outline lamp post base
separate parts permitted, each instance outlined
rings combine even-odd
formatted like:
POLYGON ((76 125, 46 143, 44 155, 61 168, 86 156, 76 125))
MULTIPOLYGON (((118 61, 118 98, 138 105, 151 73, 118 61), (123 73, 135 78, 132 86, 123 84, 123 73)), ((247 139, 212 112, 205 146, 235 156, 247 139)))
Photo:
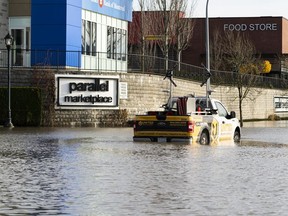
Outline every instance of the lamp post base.
POLYGON ((4 124, 4 127, 10 128, 14 128, 14 127, 13 123, 9 120, 4 124))

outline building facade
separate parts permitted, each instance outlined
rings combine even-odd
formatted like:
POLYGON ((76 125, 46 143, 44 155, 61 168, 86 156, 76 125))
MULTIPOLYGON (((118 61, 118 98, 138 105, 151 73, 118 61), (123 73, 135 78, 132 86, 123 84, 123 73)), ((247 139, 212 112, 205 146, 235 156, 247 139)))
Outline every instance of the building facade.
MULTIPOLYGON (((260 57, 264 60, 268 60, 272 65, 272 71, 264 75, 268 76, 288 79, 288 60, 286 60, 288 56, 288 19, 281 17, 236 17, 234 18, 209 18, 209 28, 210 50, 213 45, 213 41, 216 34, 220 35, 222 37, 228 32, 238 33, 248 38, 255 47, 256 51, 255 55, 260 57)), ((187 48, 182 51, 181 58, 182 62, 185 63, 201 67, 206 61, 206 18, 187 18, 183 17, 184 23, 188 20, 194 27, 188 26, 193 31, 192 35, 189 39, 187 48)), ((151 39, 151 32, 153 33, 153 27, 142 25, 142 14, 138 11, 133 13, 133 22, 129 24, 129 32, 135 32, 137 28, 145 28, 140 32, 148 32, 150 38, 148 42, 155 45, 159 44, 159 39, 154 36, 163 36, 164 32, 157 32, 157 35, 153 35, 155 39, 151 39)), ((148 35, 142 35, 138 34, 129 34, 129 46, 141 52, 142 37, 145 39, 148 35)), ((168 32, 170 39, 169 43, 170 49, 169 58, 175 60, 178 58, 175 50, 177 49, 177 39, 173 38, 173 32, 174 27, 170 25, 171 37, 168 32)), ((154 12, 145 12, 145 19, 152 17, 154 12)), ((159 47, 156 52, 158 57, 164 57, 159 47)), ((213 53, 209 52, 211 56, 213 53)))
POLYGON ((0 40, 0 49, 5 49, 5 47, 4 38, 8 31, 8 0, 0 0, 0 38, 3 40, 0 40))
POLYGON ((117 66, 119 70, 127 70, 127 44, 128 36, 127 32, 128 28, 128 22, 132 20, 132 0, 83 0, 79 1, 73 0, 9 0, 1 5, 7 4, 7 10, 9 7, 9 26, 5 32, 10 31, 14 39, 13 49, 16 51, 13 54, 13 65, 26 67, 45 64, 54 65, 71 68, 75 67, 83 69, 90 69, 98 67, 102 70, 112 70, 117 66))
MULTIPOLYGON (((210 40, 212 40, 217 31, 220 35, 224 35, 227 32, 238 32, 246 36, 254 44, 256 51, 255 55, 260 55, 263 60, 268 60, 272 65, 271 72, 266 76, 269 76, 288 79, 288 75, 288 20, 282 17, 245 17, 241 18, 209 18, 209 32, 210 40)), ((183 62, 195 65, 201 66, 201 63, 205 63, 206 56, 205 45, 206 44, 205 37, 205 18, 193 19, 195 22, 192 38, 188 48, 183 51, 183 57, 182 55, 183 62)))
MULTIPOLYGON (((128 60, 127 56, 128 36, 128 22, 132 22, 132 0, 0 0, 1 12, 1 18, 0 33, 2 38, 9 32, 14 40, 11 48, 10 57, 8 59, 7 50, 2 39, 0 43, 1 87, 6 85, 8 78, 6 67, 11 67, 11 88, 23 85, 28 86, 35 86, 42 89, 43 94, 50 95, 48 100, 43 99, 44 108, 43 113, 51 111, 57 116, 65 112, 74 114, 71 121, 78 122, 80 126, 91 125, 92 114, 98 123, 100 118, 105 119, 104 115, 101 111, 107 111, 108 114, 120 112, 120 100, 127 100, 127 94, 120 94, 127 89, 127 83, 120 82, 119 72, 127 72, 128 60), (18 76, 17 71, 23 74, 25 76, 18 76), (22 68, 30 68, 22 71, 22 68)), ((62 117, 56 119, 48 118, 57 121, 56 126, 61 126, 62 117)), ((44 119, 43 125, 54 125, 49 123, 44 119)), ((12 97, 11 105, 18 98, 12 97)), ((11 118, 14 119, 14 111, 11 118)))

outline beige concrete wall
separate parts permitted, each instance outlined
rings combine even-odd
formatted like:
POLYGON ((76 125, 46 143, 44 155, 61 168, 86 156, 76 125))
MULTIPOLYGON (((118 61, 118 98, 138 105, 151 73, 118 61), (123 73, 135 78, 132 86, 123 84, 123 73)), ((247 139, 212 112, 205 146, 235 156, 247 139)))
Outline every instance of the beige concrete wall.
MULTIPOLYGON (((168 98, 168 93, 162 91, 169 89, 169 80, 163 80, 162 76, 150 75, 150 76, 138 74, 129 74, 131 73, 121 75, 121 81, 128 83, 128 100, 121 100, 120 104, 120 108, 130 110, 131 117, 136 114, 142 114, 149 110, 158 109, 161 105, 165 103, 168 98)), ((269 115, 274 114, 274 96, 288 96, 288 91, 284 91, 272 89, 259 89, 252 89, 247 98, 243 101, 243 105, 242 107, 244 120, 253 119, 267 119, 269 115)), ((230 111, 235 111, 239 118, 239 112, 238 91, 235 87, 216 86, 212 86, 212 89, 216 91, 210 96, 212 97, 221 100, 230 111)), ((173 88, 173 95, 181 96, 190 94, 201 95, 205 95, 206 87, 200 87, 200 83, 176 79, 174 80, 178 86, 173 88)), ((288 113, 278 113, 278 115, 284 117, 288 116, 288 113)))
MULTIPOLYGON (((161 110, 160 106, 166 103, 169 95, 165 90, 169 90, 170 84, 167 79, 163 80, 163 76, 132 73, 119 73, 120 82, 126 82, 128 85, 128 99, 120 99, 119 106, 121 110, 127 110, 128 120, 132 120, 136 114, 143 114, 149 110, 161 110)), ((116 122, 118 117, 117 111, 105 110, 82 109, 68 110, 63 109, 61 110, 55 110, 54 126, 93 126, 91 127, 98 126, 101 122, 103 123, 116 122)), ((247 99, 243 103, 243 116, 244 120, 251 119, 267 119, 269 115, 274 114, 274 96, 288 96, 288 91, 283 91, 272 89, 253 89, 247 99)), ((239 117, 238 99, 237 95, 238 95, 237 89, 233 87, 217 86, 211 86, 215 91, 212 95, 212 97, 220 100, 225 104, 229 111, 235 111, 237 116, 239 117)), ((205 95, 206 87, 200 87, 200 83, 177 79, 174 80, 178 87, 173 87, 173 95, 182 96, 190 94, 201 95, 205 95)), ((33 73, 38 72, 27 70, 20 70, 12 69, 11 74, 12 75, 11 79, 12 87, 19 86, 30 86, 33 81, 33 73)), ((0 70, 0 87, 7 87, 7 70, 0 70)), ((84 73, 77 71, 70 74, 90 74, 100 75, 97 73, 84 73)), ((280 116, 288 117, 288 111, 287 113, 277 114, 280 116)), ((65 74, 70 73, 64 71, 65 74)))

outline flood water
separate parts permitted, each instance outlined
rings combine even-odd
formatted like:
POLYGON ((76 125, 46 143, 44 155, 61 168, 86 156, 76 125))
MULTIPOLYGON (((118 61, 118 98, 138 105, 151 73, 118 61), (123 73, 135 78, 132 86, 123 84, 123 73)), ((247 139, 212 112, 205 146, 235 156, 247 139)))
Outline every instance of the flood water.
POLYGON ((132 128, 16 128, 10 130, 0 127, 0 215, 95 215, 99 216, 146 215, 177 215, 182 216, 189 215, 276 215, 287 215, 288 209, 288 136, 287 121, 280 122, 263 122, 245 123, 241 144, 221 143, 212 146, 190 145, 175 143, 166 143, 132 142, 133 133, 132 128))

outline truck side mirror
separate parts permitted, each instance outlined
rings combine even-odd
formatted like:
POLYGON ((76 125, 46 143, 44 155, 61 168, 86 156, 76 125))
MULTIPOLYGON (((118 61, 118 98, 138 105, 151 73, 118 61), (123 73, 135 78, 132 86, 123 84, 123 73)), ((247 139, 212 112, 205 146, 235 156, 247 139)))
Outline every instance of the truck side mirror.
POLYGON ((230 114, 230 118, 236 118, 236 114, 235 111, 231 111, 230 114))

